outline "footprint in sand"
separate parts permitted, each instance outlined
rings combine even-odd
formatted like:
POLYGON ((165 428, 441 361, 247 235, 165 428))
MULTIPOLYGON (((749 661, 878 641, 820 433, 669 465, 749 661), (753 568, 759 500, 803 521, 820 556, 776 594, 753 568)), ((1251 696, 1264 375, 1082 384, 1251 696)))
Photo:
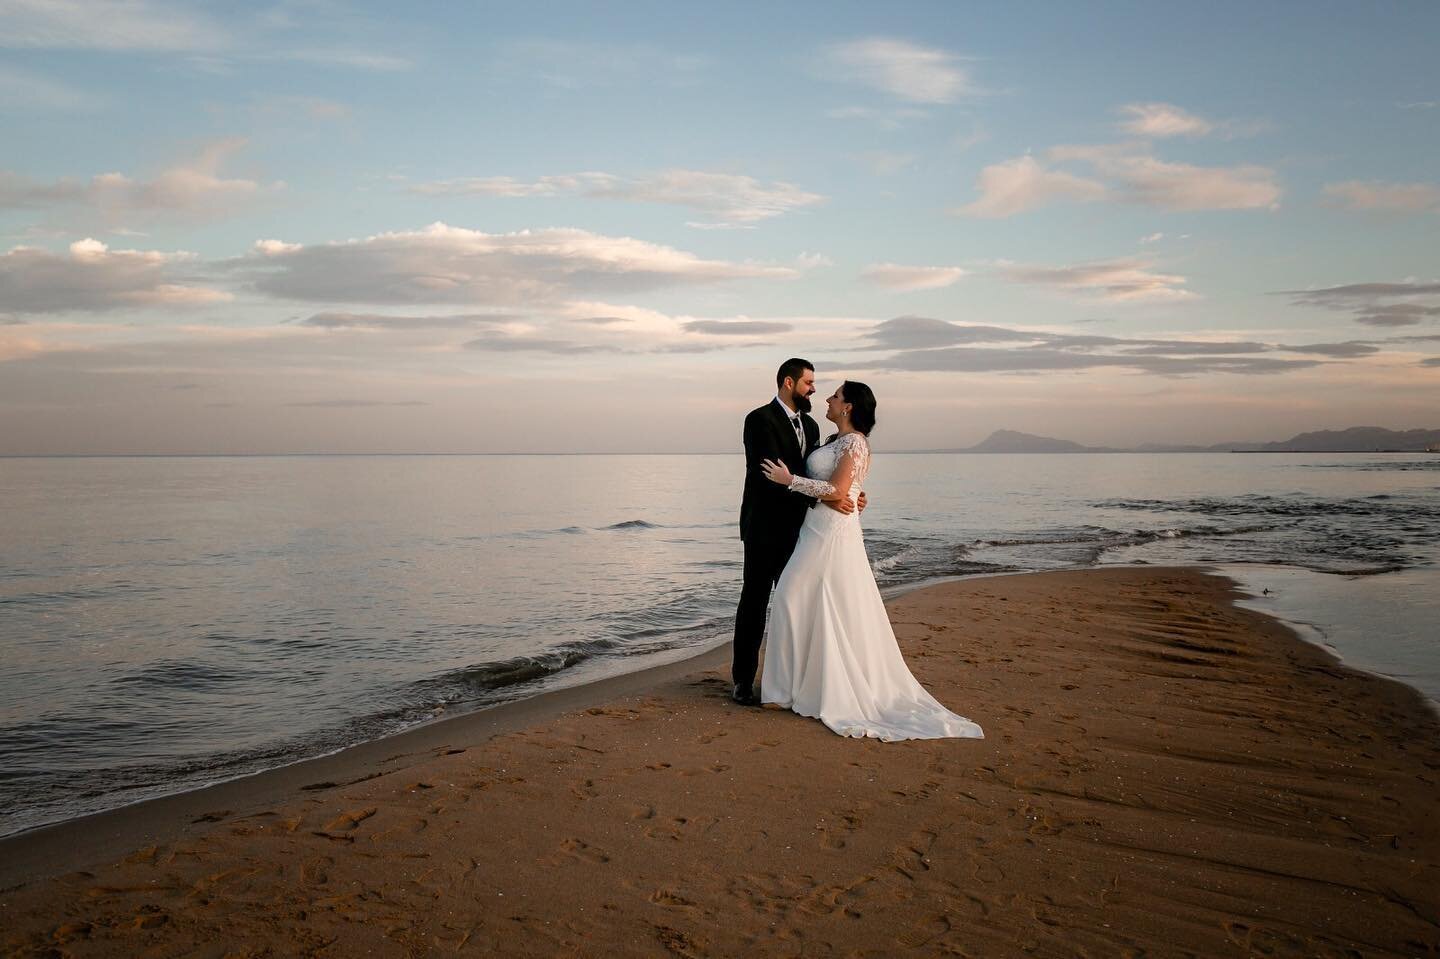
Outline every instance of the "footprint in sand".
POLYGON ((571 838, 563 841, 559 846, 558 852, 550 858, 550 863, 555 865, 568 864, 577 864, 585 862, 596 864, 608 863, 611 857, 598 848, 592 846, 577 838, 571 838))
POLYGON ((868 808, 868 803, 861 807, 839 815, 833 820, 823 822, 817 825, 817 830, 821 833, 820 840, 821 847, 827 849, 842 849, 847 845, 848 837, 856 831, 863 823, 862 815, 868 808))
POLYGON ((334 860, 327 856, 323 856, 303 863, 300 871, 301 881, 307 885, 324 885, 329 879, 328 871, 334 864, 334 860))
POLYGON ((931 871, 930 851, 938 837, 937 833, 930 830, 922 830, 912 835, 908 843, 896 850, 894 862, 892 868, 907 879, 913 881, 921 874, 931 871))
POLYGON ((913 949, 928 945, 950 931, 952 927, 950 920, 942 915, 903 931, 896 939, 897 943, 903 947, 913 949))
POLYGON ((871 893, 877 877, 867 875, 846 886, 836 887, 820 895, 817 903, 813 906, 802 907, 809 911, 825 914, 841 911, 850 918, 859 919, 864 916, 860 908, 871 893))

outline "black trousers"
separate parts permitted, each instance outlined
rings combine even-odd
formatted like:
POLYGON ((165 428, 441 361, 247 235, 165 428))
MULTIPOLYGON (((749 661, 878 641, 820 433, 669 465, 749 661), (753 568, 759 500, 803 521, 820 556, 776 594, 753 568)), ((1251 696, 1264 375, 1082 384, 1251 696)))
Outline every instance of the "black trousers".
POLYGON ((795 548, 799 533, 798 527, 793 535, 776 537, 752 537, 744 542, 744 566, 742 591, 736 615, 733 649, 732 678, 737 686, 753 686, 759 663, 759 655, 765 631, 767 610, 772 590, 795 548))

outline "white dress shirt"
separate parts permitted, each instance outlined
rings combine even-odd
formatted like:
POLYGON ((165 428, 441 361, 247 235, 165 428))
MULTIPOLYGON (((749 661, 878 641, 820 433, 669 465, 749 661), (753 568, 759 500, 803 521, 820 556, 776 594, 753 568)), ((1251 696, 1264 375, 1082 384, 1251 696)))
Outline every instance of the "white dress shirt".
POLYGON ((807 454, 803 425, 803 421, 799 420, 800 413, 792 409, 783 402, 777 393, 773 401, 779 404, 795 430, 798 444, 802 458, 807 454))

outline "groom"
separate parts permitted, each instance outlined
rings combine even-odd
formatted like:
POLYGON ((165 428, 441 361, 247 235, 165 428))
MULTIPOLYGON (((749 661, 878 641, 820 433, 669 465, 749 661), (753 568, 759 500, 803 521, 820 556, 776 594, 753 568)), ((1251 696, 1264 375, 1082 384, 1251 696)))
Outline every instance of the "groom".
MULTIPOLYGON (((807 510, 818 501, 768 481, 760 469, 766 459, 783 461, 793 474, 803 476, 805 459, 818 445, 819 427, 809 415, 814 390, 814 366, 807 360, 792 357, 782 364, 776 374, 777 394, 771 402, 750 412, 745 419, 743 437, 746 467, 740 522, 744 553, 743 587, 736 615, 732 663, 733 699, 741 705, 757 706, 761 703, 754 686, 770 594, 795 547, 807 510)), ((857 508, 847 500, 824 504, 845 514, 857 508)), ((864 509, 865 498, 862 492, 858 508, 864 509)))

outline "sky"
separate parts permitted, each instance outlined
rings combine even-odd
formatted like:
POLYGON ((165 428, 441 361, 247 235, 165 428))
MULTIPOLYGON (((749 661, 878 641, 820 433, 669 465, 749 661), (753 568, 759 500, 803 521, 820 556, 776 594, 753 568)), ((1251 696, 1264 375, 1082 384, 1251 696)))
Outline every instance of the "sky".
POLYGON ((0 0, 0 455, 435 452, 725 452, 739 449, 742 416, 774 395, 774 369, 789 355, 812 360, 823 396, 847 378, 868 383, 879 397, 876 449, 961 448, 1002 427, 1105 446, 1274 440, 1326 427, 1440 428, 1440 6, 1432 3, 872 3, 214 4, 132 0, 0 0))

